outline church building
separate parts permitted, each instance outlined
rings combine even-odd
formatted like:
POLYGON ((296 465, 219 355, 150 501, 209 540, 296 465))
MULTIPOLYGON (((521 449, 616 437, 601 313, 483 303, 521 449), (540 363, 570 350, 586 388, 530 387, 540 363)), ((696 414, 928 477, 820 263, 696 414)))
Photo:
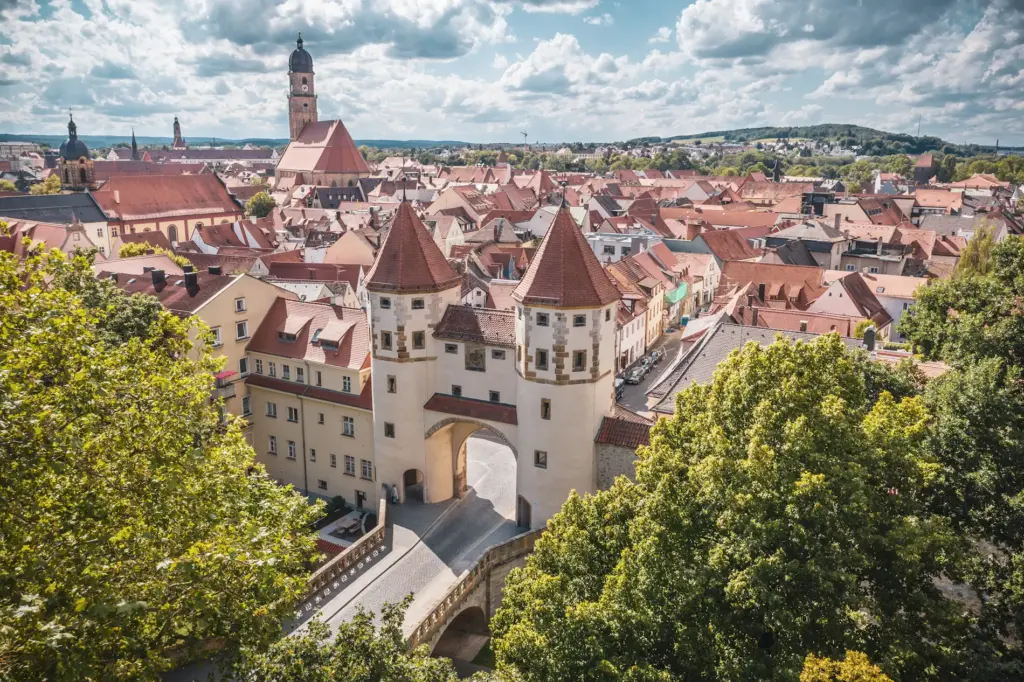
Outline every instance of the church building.
POLYGON ((367 177, 372 173, 341 120, 320 121, 318 117, 312 56, 304 48, 300 33, 295 49, 289 59, 289 135, 291 141, 276 167, 277 189, 286 189, 303 184, 331 187, 354 186, 360 177, 367 177))
POLYGON ((75 191, 85 191, 95 186, 94 166, 89 150, 86 144, 78 138, 76 125, 71 114, 69 112, 68 139, 62 143, 59 150, 58 167, 62 188, 75 191))

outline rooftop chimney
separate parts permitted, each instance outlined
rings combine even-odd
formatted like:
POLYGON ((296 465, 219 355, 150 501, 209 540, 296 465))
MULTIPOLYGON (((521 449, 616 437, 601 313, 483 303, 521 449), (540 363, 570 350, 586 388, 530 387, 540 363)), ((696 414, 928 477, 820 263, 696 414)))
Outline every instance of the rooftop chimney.
POLYGON ((185 287, 192 296, 199 290, 198 281, 198 275, 194 272, 186 272, 184 275, 184 281, 185 287))
POLYGON ((109 278, 112 281, 116 283, 118 280, 118 273, 110 273, 109 278))
POLYGON ((193 265, 189 264, 189 265, 182 266, 182 268, 183 272, 187 273, 191 273, 195 272, 195 269, 193 265))
POLYGON ((758 325, 758 308, 752 306, 751 310, 752 314, 752 326, 757 327, 758 325))
POLYGON ((842 217, 840 213, 839 214, 838 211, 834 217, 834 229, 839 230, 840 228, 841 221, 842 217))
POLYGON ((874 327, 869 327, 865 329, 863 338, 864 346, 868 351, 874 351, 876 343, 876 331, 874 327))
POLYGON ((766 292, 766 286, 763 282, 758 285, 758 293, 759 299, 763 302, 767 301, 766 300, 765 296, 766 292))
POLYGON ((119 204, 120 202, 119 194, 119 190, 114 190, 113 193, 114 204, 119 204))
POLYGON ((880 235, 877 239, 876 254, 880 256, 883 252, 883 239, 880 235))
POLYGON ((208 273, 211 275, 222 275, 222 267, 219 265, 212 265, 208 267, 208 273))
POLYGON ((165 282, 165 270, 152 269, 150 270, 154 286, 158 285, 165 282))

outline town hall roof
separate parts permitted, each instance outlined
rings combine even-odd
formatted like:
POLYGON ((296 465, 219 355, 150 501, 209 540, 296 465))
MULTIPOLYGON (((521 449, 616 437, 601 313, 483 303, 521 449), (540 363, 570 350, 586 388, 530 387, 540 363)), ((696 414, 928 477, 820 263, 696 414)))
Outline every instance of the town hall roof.
POLYGON ((369 174, 370 170, 341 120, 326 120, 307 123, 303 128, 298 138, 289 144, 277 167, 279 171, 317 172, 324 173, 362 173, 369 174))
POLYGON ((567 207, 563 206, 558 212, 522 280, 513 293, 513 298, 523 304, 559 307, 601 307, 619 299, 619 292, 607 275, 588 244, 580 229, 571 216, 567 207))
POLYGON ((408 201, 403 200, 381 246, 377 257, 366 276, 365 285, 368 290, 382 292, 428 292, 441 291, 461 284, 461 278, 452 268, 421 221, 416 215, 408 201))

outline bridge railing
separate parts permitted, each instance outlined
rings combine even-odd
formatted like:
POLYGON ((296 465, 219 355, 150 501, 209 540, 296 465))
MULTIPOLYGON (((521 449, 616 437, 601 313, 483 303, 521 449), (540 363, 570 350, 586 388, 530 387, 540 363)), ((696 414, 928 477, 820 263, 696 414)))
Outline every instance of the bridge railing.
POLYGON ((310 576, 303 601, 315 598, 319 592, 355 565, 376 547, 383 542, 386 529, 387 498, 382 495, 379 505, 376 525, 373 531, 364 535, 348 547, 344 551, 333 557, 310 576))
POLYGON ((414 630, 408 641, 410 649, 425 643, 430 642, 447 623, 452 616, 458 613, 469 594, 482 582, 486 580, 492 570, 513 560, 531 554, 536 541, 544 530, 540 529, 521 534, 507 541, 488 548, 480 559, 449 591, 431 610, 414 630))

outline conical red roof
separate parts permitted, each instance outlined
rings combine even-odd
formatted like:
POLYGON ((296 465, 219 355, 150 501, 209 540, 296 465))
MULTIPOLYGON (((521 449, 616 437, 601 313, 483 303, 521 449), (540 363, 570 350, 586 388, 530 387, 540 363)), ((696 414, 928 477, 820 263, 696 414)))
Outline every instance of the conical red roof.
POLYGON ((512 294, 514 299, 524 304, 557 307, 601 307, 619 299, 618 289, 614 286, 567 209, 564 205, 558 212, 540 247, 523 278, 512 294))
POLYGON ((428 292, 444 290, 461 284, 461 279, 448 262, 408 202, 402 202, 374 262, 366 276, 365 285, 368 290, 380 292, 428 292))

